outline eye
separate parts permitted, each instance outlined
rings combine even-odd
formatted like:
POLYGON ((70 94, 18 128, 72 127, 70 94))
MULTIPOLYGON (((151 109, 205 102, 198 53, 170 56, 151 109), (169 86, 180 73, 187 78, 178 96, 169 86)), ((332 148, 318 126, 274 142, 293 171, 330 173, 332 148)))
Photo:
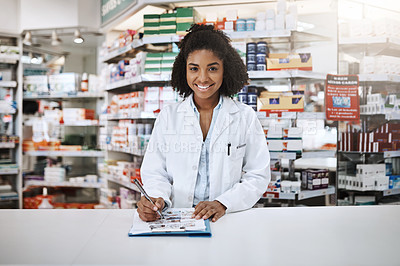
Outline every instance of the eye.
POLYGON ((210 67, 209 70, 213 72, 218 71, 218 68, 216 67, 210 67))
POLYGON ((189 67, 189 70, 192 71, 196 71, 199 69, 196 67, 189 67))

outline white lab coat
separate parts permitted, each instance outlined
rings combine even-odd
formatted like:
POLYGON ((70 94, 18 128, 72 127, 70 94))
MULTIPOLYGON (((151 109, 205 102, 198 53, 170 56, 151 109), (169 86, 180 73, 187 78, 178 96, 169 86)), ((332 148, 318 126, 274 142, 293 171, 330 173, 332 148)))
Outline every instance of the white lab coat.
MULTIPOLYGON (((217 117, 211 137, 209 160, 209 201, 217 200, 227 207, 226 213, 243 210, 250 208, 255 204, 266 190, 270 179, 270 158, 264 133, 254 111, 247 105, 234 101, 228 97, 224 97, 222 106, 217 117), (228 147, 230 143, 229 154, 228 156, 228 147)), ((184 208, 192 207, 203 138, 199 122, 190 103, 190 99, 186 98, 183 102, 166 106, 160 113, 157 119, 142 163, 141 174, 144 188, 151 197, 162 197, 169 207, 184 208)))

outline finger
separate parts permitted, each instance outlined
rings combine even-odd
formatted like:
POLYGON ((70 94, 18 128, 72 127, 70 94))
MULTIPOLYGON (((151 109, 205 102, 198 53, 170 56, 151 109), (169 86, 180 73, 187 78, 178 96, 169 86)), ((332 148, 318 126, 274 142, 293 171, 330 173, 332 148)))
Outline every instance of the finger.
POLYGON ((164 199, 160 197, 155 200, 155 206, 158 208, 156 209, 162 210, 164 208, 165 204, 164 199))
POLYGON ((212 222, 215 222, 225 214, 224 212, 219 212, 215 213, 213 219, 212 217, 212 222))
POLYGON ((196 215, 195 219, 201 219, 211 208, 211 206, 207 205, 196 215))
MULTIPOLYGON (((158 210, 157 206, 156 206, 147 199, 146 197, 142 196, 141 200, 144 206, 144 207, 154 210, 152 211, 156 211, 158 210)), ((157 200, 154 198, 150 197, 153 202, 154 202, 157 200)))
POLYGON ((209 210, 203 215, 202 219, 205 219, 203 220, 207 219, 213 215, 217 212, 215 209, 211 209, 209 210))
POLYGON ((195 206, 195 210, 192 216, 193 219, 205 206, 205 202, 202 201, 200 202, 195 206))
POLYGON ((151 206, 146 205, 144 205, 148 203, 148 200, 144 198, 143 198, 138 202, 137 207, 138 205, 138 210, 144 215, 151 215, 153 217, 157 217, 156 212, 153 208, 154 208, 154 205, 149 205, 151 206))

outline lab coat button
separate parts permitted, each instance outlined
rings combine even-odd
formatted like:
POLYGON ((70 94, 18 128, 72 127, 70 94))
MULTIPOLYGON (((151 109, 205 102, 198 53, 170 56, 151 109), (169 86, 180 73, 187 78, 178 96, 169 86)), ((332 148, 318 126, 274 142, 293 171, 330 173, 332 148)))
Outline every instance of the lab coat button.
POLYGON ((197 170, 197 166, 193 166, 192 168, 193 170, 197 170))

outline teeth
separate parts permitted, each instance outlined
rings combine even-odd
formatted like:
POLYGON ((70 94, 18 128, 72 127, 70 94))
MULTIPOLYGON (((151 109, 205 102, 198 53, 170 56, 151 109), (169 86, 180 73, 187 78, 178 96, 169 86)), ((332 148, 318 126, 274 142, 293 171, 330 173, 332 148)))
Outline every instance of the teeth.
POLYGON ((209 87, 210 86, 203 86, 205 87, 198 85, 197 86, 201 89, 205 89, 209 87))

